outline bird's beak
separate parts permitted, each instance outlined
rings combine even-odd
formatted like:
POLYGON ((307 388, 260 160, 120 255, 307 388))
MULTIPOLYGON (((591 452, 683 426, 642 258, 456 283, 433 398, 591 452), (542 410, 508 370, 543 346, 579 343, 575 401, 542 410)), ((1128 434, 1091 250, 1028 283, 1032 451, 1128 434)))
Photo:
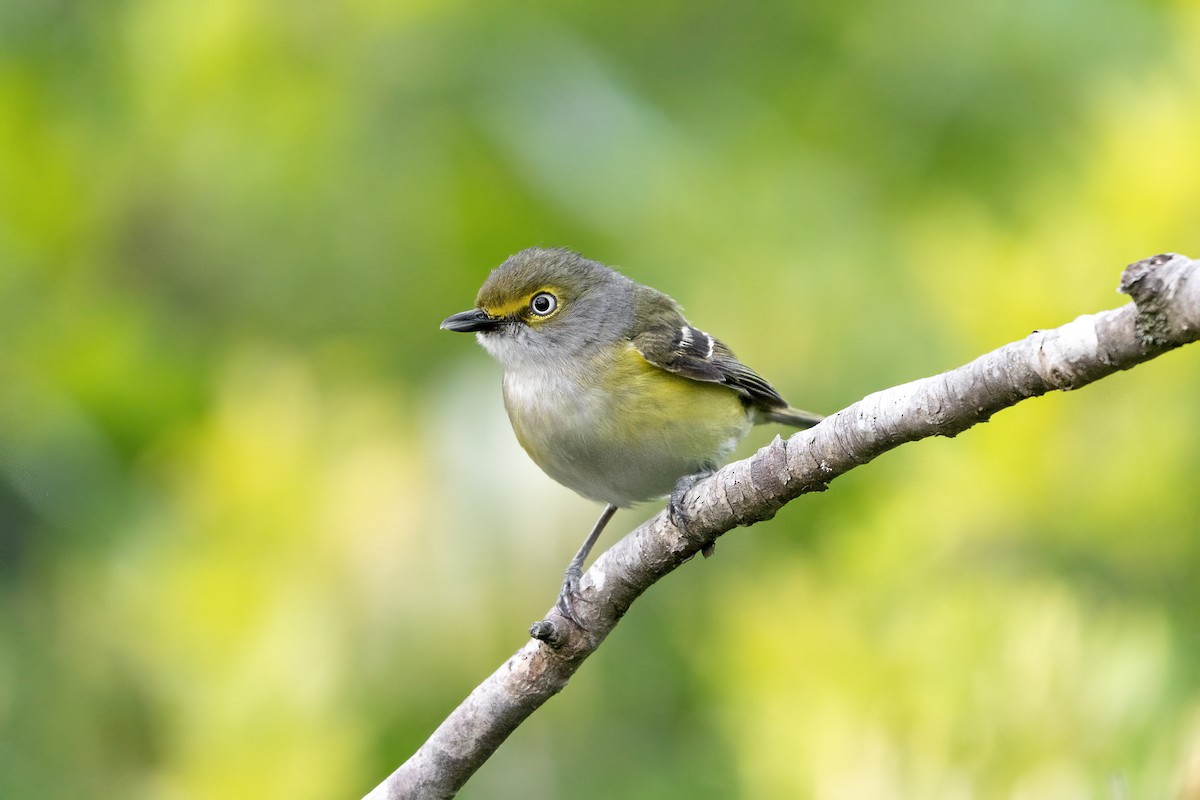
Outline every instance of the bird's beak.
POLYGON ((503 322, 502 318, 493 317, 481 309, 474 309, 454 314, 442 321, 440 329, 458 332, 475 332, 492 330, 500 326, 503 322))

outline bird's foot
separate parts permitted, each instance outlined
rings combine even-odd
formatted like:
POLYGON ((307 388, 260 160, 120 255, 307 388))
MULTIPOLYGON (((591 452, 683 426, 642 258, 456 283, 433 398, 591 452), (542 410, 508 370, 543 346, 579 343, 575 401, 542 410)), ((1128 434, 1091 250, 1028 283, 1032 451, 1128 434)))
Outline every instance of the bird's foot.
POLYGON ((713 474, 712 469, 691 474, 680 477, 669 497, 667 508, 669 522, 687 534, 689 521, 683 507, 683 500, 688 491, 705 478, 713 474))
MULTIPOLYGON (((689 526, 690 522, 683 506, 683 500, 688 491, 692 489, 697 483, 713 474, 714 470, 706 470, 700 472, 683 476, 677 482, 669 497, 667 508, 668 520, 686 536, 690 534, 689 526)), ((715 551, 715 541, 702 546, 701 554, 706 558, 710 557, 715 551)))
POLYGON ((582 574, 582 569, 571 566, 565 571, 563 583, 555 605, 559 612, 576 626, 582 628, 582 624, 575 611, 575 602, 579 597, 579 586, 582 574))
MULTIPOLYGON (((583 625, 575 610, 575 601, 579 598, 578 594, 581 570, 568 567, 563 584, 555 604, 555 608, 561 617, 577 629, 582 631, 583 625)), ((529 632, 532 638, 539 640, 553 648, 557 649, 565 644, 570 636, 569 628, 552 615, 531 625, 529 632)))

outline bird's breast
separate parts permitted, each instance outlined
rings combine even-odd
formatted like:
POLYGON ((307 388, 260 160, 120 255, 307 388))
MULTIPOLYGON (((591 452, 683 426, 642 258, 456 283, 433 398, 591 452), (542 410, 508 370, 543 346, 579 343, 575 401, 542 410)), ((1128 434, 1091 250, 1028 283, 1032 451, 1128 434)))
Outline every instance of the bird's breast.
POLYGON ((631 345, 608 358, 593 360, 571 369, 553 368, 506 371, 504 378, 505 404, 517 438, 532 459, 552 478, 589 499, 625 506, 668 493, 680 477, 713 467, 726 458, 751 426, 738 394, 724 386, 694 381, 649 365, 631 345))

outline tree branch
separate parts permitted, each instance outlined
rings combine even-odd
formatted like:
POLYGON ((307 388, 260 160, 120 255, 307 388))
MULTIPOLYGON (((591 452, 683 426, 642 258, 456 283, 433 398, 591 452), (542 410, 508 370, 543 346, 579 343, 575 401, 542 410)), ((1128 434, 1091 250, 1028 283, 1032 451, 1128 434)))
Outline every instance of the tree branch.
POLYGON ((1137 262, 1124 271, 1119 289, 1135 301, 1117 309, 1084 316, 1056 329, 1037 332, 948 372, 875 393, 784 441, 778 437, 750 458, 730 464, 692 489, 683 500, 687 530, 676 529, 662 511, 601 554, 583 577, 576 611, 584 628, 577 628, 555 610, 531 628, 532 639, 470 694, 416 753, 367 796, 367 800, 452 797, 521 722, 564 686, 581 664, 602 642, 641 592, 735 527, 771 518, 780 507, 803 494, 823 490, 835 478, 901 444, 937 435, 952 437, 1026 398, 1080 387, 1200 338, 1200 269, 1197 261, 1168 253, 1137 262))

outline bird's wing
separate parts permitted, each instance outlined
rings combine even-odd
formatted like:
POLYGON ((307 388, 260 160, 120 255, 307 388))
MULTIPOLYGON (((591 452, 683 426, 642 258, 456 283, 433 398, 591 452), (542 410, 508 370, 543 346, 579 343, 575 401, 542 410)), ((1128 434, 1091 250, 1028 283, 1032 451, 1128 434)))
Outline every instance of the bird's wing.
POLYGON ((647 362, 661 369, 696 380, 725 385, 739 392, 748 403, 764 410, 786 408, 788 404, 767 381, 741 362, 725 344, 687 322, 674 301, 658 292, 637 298, 642 305, 639 318, 648 323, 644 330, 632 337, 633 344, 647 362))

